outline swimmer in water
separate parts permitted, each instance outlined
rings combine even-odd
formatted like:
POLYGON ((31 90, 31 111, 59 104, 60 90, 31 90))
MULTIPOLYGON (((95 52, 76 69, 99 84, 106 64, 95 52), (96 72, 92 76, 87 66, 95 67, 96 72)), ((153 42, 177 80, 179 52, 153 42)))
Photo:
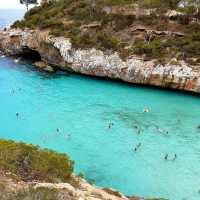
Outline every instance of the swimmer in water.
POLYGON ((143 113, 148 113, 149 112, 149 108, 145 107, 143 110, 143 113))
POLYGON ((13 90, 12 88, 11 93, 14 94, 15 92, 14 88, 13 90))
POLYGON ((134 128, 137 129, 138 129, 138 126, 135 125, 134 128))
POLYGON ((134 149, 135 152, 138 150, 141 145, 141 143, 139 143, 139 145, 138 143, 134 149))
POLYGON ((140 142, 137 146, 138 149, 141 145, 141 144, 140 142))
POLYGON ((15 63, 19 63, 20 59, 21 58, 18 58, 14 60, 15 63))
POLYGON ((17 111, 16 116, 19 117, 19 113, 17 111))
POLYGON ((135 153, 137 150, 136 146, 134 149, 135 153))
POLYGON ((56 131, 59 132, 59 128, 57 128, 56 131))
POLYGON ((174 162, 176 160, 177 156, 175 153, 173 160, 174 162))
POLYGON ((168 153, 166 153, 164 159, 167 160, 168 160, 168 153))
POLYGON ((114 126, 114 123, 109 123, 108 129, 109 129, 113 128, 111 127, 114 126))
POLYGON ((158 132, 163 133, 165 131, 163 129, 159 128, 157 128, 158 132))

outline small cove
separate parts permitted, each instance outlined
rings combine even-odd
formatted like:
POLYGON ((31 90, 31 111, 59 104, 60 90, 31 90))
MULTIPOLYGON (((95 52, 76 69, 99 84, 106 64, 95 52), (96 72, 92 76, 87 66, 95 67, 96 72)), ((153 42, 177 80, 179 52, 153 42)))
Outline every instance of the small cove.
MULTIPOLYGON (((103 187, 112 187, 128 195, 135 195, 149 197, 164 197, 173 200, 196 200, 200 198, 199 190, 200 186, 199 173, 200 163, 200 130, 196 129, 200 122, 200 107, 199 96, 192 95, 185 93, 131 85, 83 76, 73 74, 69 77, 62 73, 52 74, 37 71, 29 62, 14 63, 13 58, 0 58, 0 119, 1 123, 0 132, 0 138, 37 144, 44 148, 48 148, 69 154, 75 162, 75 173, 83 172, 87 180, 103 187), (142 113, 145 107, 150 109, 150 113, 142 113), (163 159, 168 153, 168 160, 163 159), (173 161, 175 153, 178 157, 173 161), (139 146, 135 153, 135 146, 139 146)), ((18 12, 14 19, 5 19, 5 12, 0 12, 4 19, 3 26, 10 24, 13 20, 21 17, 18 12)))
POLYGON ((61 73, 51 75, 35 70, 31 64, 25 63, 14 63, 13 58, 0 58, 0 95, 1 99, 0 112, 1 125, 0 138, 10 139, 32 143, 61 152, 67 152, 75 162, 75 173, 83 172, 88 180, 100 186, 113 187, 128 195, 136 195, 149 197, 154 196, 159 196, 177 200, 187 199, 194 200, 199 198, 200 181, 198 180, 200 163, 200 132, 197 128, 200 122, 199 97, 174 91, 170 91, 124 84, 119 82, 114 82, 76 75, 67 76, 61 73), (143 113, 144 106, 150 108, 150 113, 143 113), (165 153, 169 154, 168 161, 164 160, 165 153), (134 148, 141 143, 141 145, 135 153, 134 148), (174 154, 177 154, 177 159, 173 162, 174 154), (109 128, 109 123, 115 123, 109 128), (15 113, 19 113, 18 118, 15 113))

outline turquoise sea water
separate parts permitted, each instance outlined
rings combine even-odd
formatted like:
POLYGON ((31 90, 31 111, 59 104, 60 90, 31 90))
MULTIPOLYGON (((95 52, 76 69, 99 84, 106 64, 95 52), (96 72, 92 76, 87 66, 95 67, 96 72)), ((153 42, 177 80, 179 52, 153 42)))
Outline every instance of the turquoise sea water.
POLYGON ((200 123, 200 104, 199 97, 170 91, 140 87, 75 75, 67 76, 60 74, 50 75, 36 71, 29 64, 15 64, 11 58, 0 58, 0 65, 0 137, 19 141, 23 141, 36 144, 62 152, 68 153, 75 162, 75 171, 84 173, 87 179, 100 186, 113 187, 129 195, 133 194, 147 197, 156 196, 166 197, 175 200, 196 200, 200 198, 198 191, 200 187, 200 131, 196 128, 200 123), (178 158, 174 161, 167 161, 163 158, 167 152, 169 155, 169 159, 173 159, 175 152, 178 158), (151 109, 149 113, 143 113, 143 108, 147 106, 151 109), (137 152, 133 150, 138 143, 142 143, 137 152), (109 123, 115 123, 109 130, 109 123), (20 117, 15 117, 18 111, 20 117), (59 132, 55 131, 58 127, 59 132))
POLYGON ((15 64, 12 58, 0 58, 0 138, 10 139, 32 143, 58 151, 68 153, 75 162, 75 173, 83 172, 87 180, 93 182, 99 186, 115 188, 128 195, 136 195, 148 197, 164 197, 173 200, 200 200, 200 178, 200 130, 196 129, 200 122, 200 97, 173 91, 155 89, 130 85, 76 75, 67 76, 61 73, 51 75, 37 71, 29 64, 25 62, 15 64), (150 113, 142 113, 145 107, 150 109, 150 113), (135 153, 134 148, 141 143, 141 145, 135 153), (163 159, 168 152, 168 160, 163 159), (109 123, 115 124, 109 129, 109 123), (175 153, 178 157, 173 161, 175 153), (18 118, 15 113, 19 113, 18 118))

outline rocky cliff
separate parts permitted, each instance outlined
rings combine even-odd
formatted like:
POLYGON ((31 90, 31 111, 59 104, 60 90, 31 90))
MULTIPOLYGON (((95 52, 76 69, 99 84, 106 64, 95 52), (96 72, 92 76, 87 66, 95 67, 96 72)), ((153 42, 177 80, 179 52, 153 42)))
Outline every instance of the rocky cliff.
POLYGON ((136 197, 127 197, 116 191, 112 189, 101 189, 89 184, 85 180, 81 179, 77 180, 79 181, 77 187, 69 183, 51 183, 29 182, 25 182, 17 179, 16 176, 10 173, 4 173, 0 172, 0 200, 9 200, 13 199, 20 200, 28 200, 26 199, 33 200, 142 200, 142 198, 136 197))
POLYGON ((69 38, 50 36, 47 31, 31 30, 10 29, 10 30, 0 32, 0 49, 8 55, 22 55, 32 51, 39 53, 43 61, 52 66, 64 70, 68 70, 79 73, 94 76, 116 79, 135 84, 139 84, 163 87, 195 92, 196 93, 200 93, 200 67, 187 64, 183 61, 177 61, 172 59, 169 63, 165 64, 158 63, 158 61, 150 60, 152 61, 145 61, 137 56, 131 56, 125 59, 122 59, 117 52, 111 53, 101 51, 94 48, 86 49, 73 48, 69 38))
POLYGON ((3 200, 70 200, 139 200, 142 198, 136 197, 128 197, 115 190, 108 188, 97 188, 96 186, 92 185, 82 178, 83 174, 78 176, 73 173, 73 169, 74 163, 67 154, 59 153, 51 150, 43 149, 36 145, 15 142, 0 139, 0 199, 3 200))

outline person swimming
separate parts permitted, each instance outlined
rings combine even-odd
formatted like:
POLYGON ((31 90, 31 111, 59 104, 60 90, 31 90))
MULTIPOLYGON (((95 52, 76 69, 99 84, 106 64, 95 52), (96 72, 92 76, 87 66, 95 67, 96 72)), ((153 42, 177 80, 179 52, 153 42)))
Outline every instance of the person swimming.
POLYGON ((114 125, 114 123, 109 123, 108 129, 111 129, 114 125))
POLYGON ((164 130, 158 127, 157 130, 159 133, 163 133, 164 131, 164 130))
POLYGON ((173 160, 174 162, 176 160, 177 156, 177 154, 175 154, 173 160))
POLYGON ((13 61, 16 63, 20 63, 19 62, 21 58, 17 58, 13 61))
POLYGON ((135 147, 134 149, 135 153, 137 151, 137 147, 135 147))
POLYGON ((138 143, 134 149, 135 152, 138 150, 141 145, 141 143, 139 143, 139 145, 138 143))
POLYGON ((19 113, 17 111, 16 116, 17 117, 19 117, 19 113))
POLYGON ((141 143, 140 143, 135 147, 139 148, 141 145, 141 143))
POLYGON ((164 159, 167 160, 168 160, 168 153, 166 153, 164 159))
POLYGON ((56 130, 58 133, 60 131, 58 127, 56 130))
POLYGON ((138 129, 138 126, 136 125, 133 127, 136 129, 138 129))
POLYGON ((14 94, 15 92, 15 90, 13 88, 11 91, 11 94, 14 94))
POLYGON ((143 113, 148 113, 150 111, 149 108, 145 107, 143 110, 143 113))

